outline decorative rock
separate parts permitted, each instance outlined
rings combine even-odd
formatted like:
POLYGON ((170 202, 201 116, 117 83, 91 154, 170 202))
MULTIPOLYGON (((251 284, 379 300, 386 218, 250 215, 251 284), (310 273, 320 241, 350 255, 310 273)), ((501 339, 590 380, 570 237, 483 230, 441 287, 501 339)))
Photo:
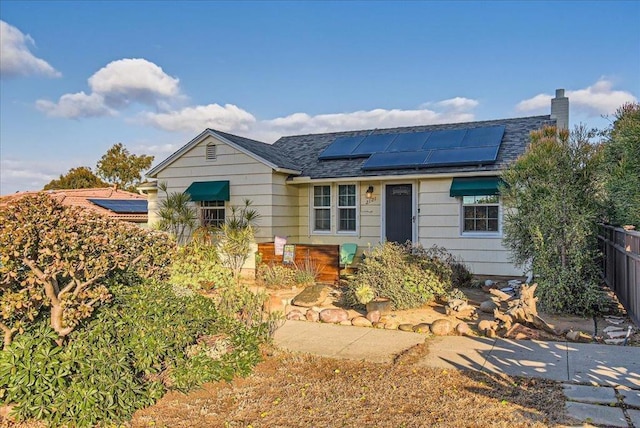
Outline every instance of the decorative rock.
POLYGON ((435 335, 439 336, 443 336, 449 334, 452 330, 453 327, 451 321, 447 319, 437 319, 432 323, 430 327, 430 331, 435 335))
POLYGON ((497 324, 495 321, 483 320, 478 323, 478 329, 479 331, 484 333, 488 330, 494 330, 497 328, 497 324))
POLYGON ((307 287, 300 293, 292 299, 292 305, 300 306, 308 308, 321 305, 327 297, 329 293, 329 289, 325 286, 320 284, 315 284, 307 287))
POLYGON ((384 323, 380 322, 375 322, 372 324, 374 328, 379 329, 384 329, 385 325, 384 323))
POLYGON ((618 338, 616 339, 604 339, 604 341, 606 344, 613 345, 620 345, 624 343, 626 339, 624 338, 618 338))
POLYGON ((318 322, 319 320, 319 313, 312 309, 308 309, 305 315, 305 318, 309 321, 314 322, 318 322))
POLYGON ((589 335, 580 331, 570 331, 566 334, 566 338, 571 341, 576 342, 584 343, 588 343, 592 342, 592 337, 589 335))
POLYGON ((372 327, 372 322, 367 319, 367 318, 360 316, 356 317, 351 320, 351 324, 354 326, 363 327, 372 327))
POLYGON ((348 326, 352 326, 351 320, 347 320, 349 319, 341 321, 338 323, 341 325, 348 326))
POLYGON ((495 338, 497 335, 496 331, 491 329, 489 329, 485 331, 485 336, 489 338, 495 338))
POLYGON ((295 309, 287 313, 286 318, 288 320, 305 320, 306 318, 304 314, 300 311, 295 309))
POLYGON ((348 319, 353 319, 357 317, 361 317, 363 314, 357 311, 352 309, 348 309, 347 311, 348 315, 348 319))
POLYGON ((504 335, 505 338, 513 339, 518 340, 540 340, 541 338, 540 331, 529 328, 519 323, 515 323, 512 327, 508 329, 504 335))
POLYGON ((394 321, 389 321, 384 324, 384 328, 388 330, 396 330, 398 327, 398 323, 394 321))
POLYGON ((288 304, 285 307, 285 313, 289 314, 288 313, 294 310, 296 310, 304 314, 306 312, 307 308, 288 304))
POLYGON ((418 324, 413 327, 413 331, 419 333, 426 333, 430 332, 430 324, 426 323, 421 323, 419 324, 418 324))
POLYGON ((455 328, 455 332, 460 335, 466 335, 470 334, 471 330, 468 324, 464 322, 461 322, 457 324, 455 328))
POLYGON ((414 327, 412 324, 408 324, 404 323, 406 324, 401 324, 398 326, 398 330, 409 332, 413 332, 414 331, 414 327))
POLYGON ((606 333, 612 332, 625 330, 624 329, 623 327, 613 326, 608 326, 602 330, 606 333))
POLYGON ((376 310, 372 310, 374 311, 371 311, 366 314, 366 318, 372 323, 375 323, 380 321, 381 315, 380 311, 376 310))
POLYGON ((348 315, 346 311, 342 309, 332 308, 322 310, 319 314, 320 321, 327 323, 339 323, 348 320, 348 315))
POLYGON ((486 279, 484 284, 486 287, 490 287, 494 286, 494 281, 490 279, 486 279))
POLYGON ((280 312, 285 312, 285 304, 286 300, 278 296, 270 296, 265 302, 263 306, 265 311, 269 313, 280 312))

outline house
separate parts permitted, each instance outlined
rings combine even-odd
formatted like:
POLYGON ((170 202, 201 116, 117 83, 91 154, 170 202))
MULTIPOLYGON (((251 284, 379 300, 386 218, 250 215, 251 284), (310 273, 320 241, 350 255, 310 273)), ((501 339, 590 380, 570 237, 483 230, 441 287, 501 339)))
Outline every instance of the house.
MULTIPOLYGON (((272 242, 275 236, 287 237, 289 243, 310 244, 331 244, 356 243, 360 251, 385 240, 401 242, 409 240, 427 247, 438 245, 461 257, 475 274, 520 275, 524 273, 509 262, 508 252, 502 244, 502 206, 498 193, 499 173, 526 151, 531 131, 550 125, 567 128, 569 103, 562 90, 557 90, 551 105, 551 115, 474 122, 288 136, 268 144, 208 128, 148 172, 148 177, 167 184, 169 192, 188 192, 198 209, 201 225, 215 225, 223 221, 231 205, 241 205, 244 199, 250 199, 261 215, 260 228, 256 237, 257 242, 272 242)), ((155 205, 162 194, 149 192, 150 203, 155 205)), ((156 221, 150 212, 150 222, 156 221)))
POLYGON ((137 224, 141 227, 147 227, 148 218, 147 197, 143 195, 125 191, 112 187, 106 187, 102 188, 68 189, 20 192, 13 194, 0 197, 0 206, 4 205, 13 200, 29 195, 33 195, 44 192, 62 204, 68 206, 75 206, 90 210, 101 215, 120 220, 137 224))

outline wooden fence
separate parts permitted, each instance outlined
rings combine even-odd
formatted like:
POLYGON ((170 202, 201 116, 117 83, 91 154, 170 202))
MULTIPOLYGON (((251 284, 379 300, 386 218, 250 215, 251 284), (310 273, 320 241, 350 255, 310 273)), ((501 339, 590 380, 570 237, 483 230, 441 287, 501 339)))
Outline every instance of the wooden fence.
POLYGON ((602 255, 602 272, 607 285, 615 292, 618 298, 636 324, 640 326, 640 232, 632 231, 601 224, 598 230, 599 247, 602 255))
MULTIPOLYGON (((334 284, 339 282, 339 263, 340 245, 335 245, 295 244, 294 250, 294 263, 299 266, 304 266, 306 260, 311 260, 319 269, 318 281, 321 282, 334 284)), ((275 243, 258 243, 258 251, 261 255, 262 263, 269 264, 283 264, 283 255, 275 255, 275 243)))

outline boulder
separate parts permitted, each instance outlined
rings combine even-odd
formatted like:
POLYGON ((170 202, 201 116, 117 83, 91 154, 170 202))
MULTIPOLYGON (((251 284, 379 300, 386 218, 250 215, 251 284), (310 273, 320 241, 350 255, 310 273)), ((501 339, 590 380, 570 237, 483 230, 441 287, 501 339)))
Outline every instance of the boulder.
POLYGON ((286 304, 286 300, 279 296, 270 295, 266 301, 264 302, 263 309, 269 313, 280 312, 284 313, 286 304))
POLYGON ((487 300, 481 303, 479 308, 481 312, 488 313, 493 313, 496 308, 497 310, 498 306, 494 301, 490 300, 487 300))
POLYGON ((366 318, 361 316, 357 317, 356 317, 351 320, 351 324, 354 326, 363 327, 372 327, 372 322, 366 318))
POLYGON ((324 301, 327 297, 329 293, 329 288, 323 285, 319 284, 315 284, 307 287, 300 293, 292 299, 292 304, 298 306, 309 308, 316 306, 320 306, 324 301))
POLYGON ((374 323, 379 322, 381 318, 381 314, 380 311, 376 310, 372 310, 374 311, 371 311, 366 314, 366 318, 372 323, 374 323))
POLYGON ((398 327, 398 323, 395 321, 386 321, 384 325, 386 330, 396 330, 398 327))
POLYGON ((374 328, 379 329, 383 329, 385 328, 385 324, 381 322, 373 322, 372 324, 374 328))
POLYGON ((340 321, 339 324, 345 326, 352 326, 351 320, 347 319, 347 320, 340 321))
POLYGON ((319 320, 319 313, 316 311, 312 309, 308 309, 306 312, 305 317, 308 321, 314 322, 318 322, 319 320))
POLYGON ((286 318, 288 320, 305 320, 306 318, 304 314, 300 311, 295 309, 287 313, 286 318))
POLYGON ((347 311, 348 315, 348 319, 352 319, 354 318, 363 316, 363 313, 357 311, 353 309, 348 309, 347 311))
POLYGON ((320 312, 319 317, 320 321, 327 323, 340 323, 348 320, 348 314, 345 310, 337 308, 331 308, 329 309, 325 309, 320 312))
POLYGON ((403 331, 409 332, 413 332, 414 330, 414 326, 411 324, 406 323, 398 325, 398 330, 403 331))
POLYGON ((592 342, 593 338, 589 335, 580 331, 569 331, 566 335, 567 340, 574 342, 587 343, 588 343, 592 342))
POLYGON ((541 340, 540 331, 529 328, 519 323, 516 323, 504 333, 503 337, 511 339, 520 340, 541 340))
POLYGON ((455 327, 455 332, 459 335, 467 335, 471 333, 471 330, 469 326, 466 322, 459 322, 455 327))
POLYGON ((497 327, 497 322, 493 321, 485 320, 483 320, 478 323, 478 330, 481 332, 486 333, 486 331, 490 330, 494 331, 497 327))
POLYGON ((413 327, 413 331, 419 333, 426 333, 430 332, 430 324, 426 323, 419 323, 413 327))
POLYGON ((381 315, 385 315, 391 312, 392 301, 386 298, 377 298, 366 304, 367 312, 379 311, 381 315))
POLYGON ((447 319, 442 319, 442 318, 434 321, 430 326, 430 330, 434 335, 439 336, 444 336, 449 334, 452 330, 453 326, 451 321, 447 319))

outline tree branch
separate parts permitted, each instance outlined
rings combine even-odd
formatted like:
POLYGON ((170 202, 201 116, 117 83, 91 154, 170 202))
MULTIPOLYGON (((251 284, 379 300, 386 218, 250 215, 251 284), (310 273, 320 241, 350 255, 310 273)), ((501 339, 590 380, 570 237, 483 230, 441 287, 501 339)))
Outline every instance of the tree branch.
POLYGON ((57 282, 53 277, 49 280, 42 270, 35 264, 35 262, 25 257, 22 261, 27 266, 35 273, 36 277, 43 286, 44 284, 45 292, 46 296, 50 299, 53 305, 59 305, 60 301, 58 297, 57 282))
POLYGON ((0 321, 0 330, 4 331, 4 336, 3 343, 4 341, 3 349, 6 351, 11 344, 14 331, 5 324, 4 323, 0 321))

